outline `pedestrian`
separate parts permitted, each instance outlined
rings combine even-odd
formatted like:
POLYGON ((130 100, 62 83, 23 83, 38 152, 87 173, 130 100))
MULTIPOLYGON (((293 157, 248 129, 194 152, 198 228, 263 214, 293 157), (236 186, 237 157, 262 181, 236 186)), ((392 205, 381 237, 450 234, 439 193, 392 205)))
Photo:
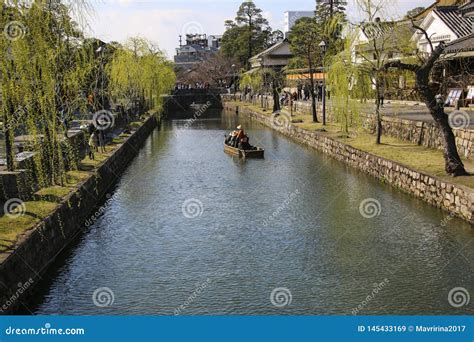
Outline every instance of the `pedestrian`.
POLYGON ((90 160, 94 160, 95 158, 95 154, 97 146, 97 135, 96 131, 93 131, 89 138, 88 147, 89 145, 89 158, 90 160))
POLYGON ((385 88, 383 83, 381 83, 378 88, 378 100, 381 107, 385 106, 384 105, 384 100, 385 88))
POLYGON ((308 101, 310 96, 310 90, 308 85, 306 84, 305 83, 304 92, 304 101, 308 101))
POLYGON ((98 133, 98 140, 101 153, 105 153, 106 151, 105 147, 106 141, 105 131, 101 130, 98 133))
POLYGON ((301 83, 298 83, 297 88, 297 99, 298 101, 302 99, 302 95, 303 87, 301 83))

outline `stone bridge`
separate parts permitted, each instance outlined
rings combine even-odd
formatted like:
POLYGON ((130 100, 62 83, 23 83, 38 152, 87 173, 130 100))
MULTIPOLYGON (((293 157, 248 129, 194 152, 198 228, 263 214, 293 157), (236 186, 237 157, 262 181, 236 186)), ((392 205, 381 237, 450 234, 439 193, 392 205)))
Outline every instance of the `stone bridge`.
POLYGON ((226 93, 226 89, 214 88, 212 89, 196 89, 176 90, 170 95, 163 96, 164 98, 164 113, 165 117, 170 117, 179 112, 187 112, 191 113, 197 110, 219 109, 223 109, 221 98, 221 94, 226 93))

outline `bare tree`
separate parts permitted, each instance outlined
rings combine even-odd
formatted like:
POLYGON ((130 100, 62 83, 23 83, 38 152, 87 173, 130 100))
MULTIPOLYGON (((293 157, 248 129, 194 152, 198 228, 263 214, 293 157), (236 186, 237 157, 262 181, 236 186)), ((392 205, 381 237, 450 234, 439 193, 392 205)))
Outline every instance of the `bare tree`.
POLYGON ((316 102, 316 89, 315 72, 316 68, 321 66, 321 49, 319 45, 322 36, 321 27, 314 18, 303 17, 297 20, 291 31, 290 36, 291 49, 293 54, 305 62, 309 70, 309 81, 311 96, 312 106, 311 106, 313 122, 318 122, 316 102))
POLYGON ((236 58, 231 58, 224 55, 219 53, 203 61, 196 67, 196 71, 200 74, 201 78, 208 81, 210 80, 212 83, 211 85, 221 86, 225 83, 223 82, 233 78, 234 69, 240 69, 236 58))
POLYGON ((445 162, 445 169, 448 174, 454 176, 468 175, 466 171, 457 149, 455 138, 452 128, 449 123, 449 118, 444 109, 444 105, 437 102, 436 95, 430 82, 430 78, 435 68, 444 52, 446 46, 443 42, 433 49, 433 44, 426 30, 417 25, 412 21, 413 27, 425 37, 431 49, 431 54, 426 58, 418 56, 421 62, 420 64, 414 64, 404 63, 399 60, 386 63, 384 69, 395 68, 411 71, 415 74, 417 91, 425 103, 438 127, 442 133, 444 141, 444 147, 443 154, 445 162))
POLYGON ((367 38, 367 43, 356 53, 364 60, 360 65, 360 69, 368 75, 375 90, 376 143, 381 144, 382 128, 382 117, 381 110, 382 104, 381 99, 385 90, 385 72, 384 65, 388 62, 395 44, 390 44, 393 42, 389 38, 394 36, 392 31, 395 26, 394 22, 382 22, 380 18, 383 10, 387 4, 387 0, 356 0, 357 5, 364 18, 364 22, 360 26, 360 28, 367 38))

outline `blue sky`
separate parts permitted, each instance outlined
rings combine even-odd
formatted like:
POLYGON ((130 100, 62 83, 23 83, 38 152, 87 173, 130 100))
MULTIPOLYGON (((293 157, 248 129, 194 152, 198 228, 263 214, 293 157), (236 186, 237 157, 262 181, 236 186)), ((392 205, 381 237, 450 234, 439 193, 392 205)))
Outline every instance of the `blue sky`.
MULTIPOLYGON (((131 36, 141 36, 152 40, 158 44, 171 59, 178 44, 178 36, 187 32, 197 32, 211 34, 222 34, 224 30, 224 20, 233 19, 238 8, 242 1, 238 0, 94 0, 93 4, 94 10, 89 21, 89 33, 106 41, 116 40, 122 42, 131 36)), ((284 12, 288 10, 313 10, 315 6, 315 0, 255 0, 256 5, 261 8, 273 29, 282 29, 284 24, 284 12)), ((404 14, 408 10, 418 6, 428 6, 435 0, 400 0, 398 1, 388 1, 386 16, 393 18, 404 14)), ((358 16, 353 0, 349 0, 349 14, 352 20, 357 20, 358 16)))

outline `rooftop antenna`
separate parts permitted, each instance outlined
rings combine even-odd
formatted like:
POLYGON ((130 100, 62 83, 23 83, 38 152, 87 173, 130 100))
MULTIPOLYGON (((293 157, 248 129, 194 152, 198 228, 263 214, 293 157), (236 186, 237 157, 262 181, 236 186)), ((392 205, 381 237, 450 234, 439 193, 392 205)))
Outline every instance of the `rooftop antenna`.
POLYGON ((182 35, 179 35, 179 46, 181 49, 182 45, 182 35))

